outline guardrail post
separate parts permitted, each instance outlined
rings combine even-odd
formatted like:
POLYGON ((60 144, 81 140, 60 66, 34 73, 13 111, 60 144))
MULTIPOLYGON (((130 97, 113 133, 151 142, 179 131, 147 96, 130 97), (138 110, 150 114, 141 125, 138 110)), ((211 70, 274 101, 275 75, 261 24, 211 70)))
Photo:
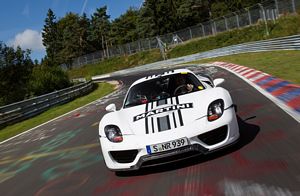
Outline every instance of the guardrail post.
POLYGON ((204 26, 201 22, 200 24, 202 29, 202 33, 203 37, 206 36, 205 33, 204 26))
POLYGON ((80 67, 81 66, 80 59, 81 58, 77 58, 77 63, 80 67))
POLYGON ((188 27, 190 36, 190 40, 191 39, 193 38, 192 31, 190 27, 188 27))
POLYGON ((234 12, 236 19, 237 28, 240 28, 239 21, 239 17, 237 13, 235 12, 234 12))
POLYGON ((126 44, 128 45, 129 54, 131 54, 131 52, 130 43, 126 44))
POLYGON ((216 23, 217 22, 213 21, 214 31, 215 29, 215 33, 216 35, 217 31, 216 23))
POLYGON ((151 48, 151 43, 149 37, 148 39, 148 44, 150 50, 151 48))
POLYGON ((107 40, 105 41, 106 47, 107 58, 111 57, 110 56, 109 52, 110 50, 109 51, 107 40))
POLYGON ((271 15, 274 25, 276 22, 276 9, 272 9, 271 11, 271 15))
POLYGON ((266 35, 269 36, 269 32, 266 18, 264 7, 263 8, 262 4, 258 3, 260 4, 258 4, 261 9, 263 16, 263 18, 264 22, 266 31, 266 35))
POLYGON ((276 11, 276 19, 279 15, 279 11, 278 0, 274 0, 276 11))
POLYGON ((117 48, 119 52, 119 55, 122 55, 121 48, 119 45, 117 48))
POLYGON ((223 16, 225 24, 226 32, 228 29, 227 18, 224 16, 223 16))
POLYGON ((291 0, 293 13, 297 13, 296 12, 295 0, 291 0))
POLYGON ((210 23, 212 31, 212 35, 215 35, 216 33, 216 28, 215 21, 213 20, 211 20, 210 23))
POLYGON ((136 41, 138 42, 138 48, 140 52, 141 50, 140 40, 136 41))
POLYGON ((249 25, 252 25, 252 22, 251 13, 249 9, 249 7, 247 10, 249 22, 249 25))

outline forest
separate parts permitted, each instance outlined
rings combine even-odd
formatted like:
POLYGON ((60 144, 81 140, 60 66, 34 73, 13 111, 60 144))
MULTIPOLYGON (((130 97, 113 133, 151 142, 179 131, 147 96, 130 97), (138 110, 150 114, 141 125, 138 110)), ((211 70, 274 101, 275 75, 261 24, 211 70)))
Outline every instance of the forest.
POLYGON ((72 60, 76 57, 104 49, 109 46, 123 44, 135 41, 139 39, 161 35, 172 32, 207 21, 250 6, 261 1, 255 0, 249 0, 245 1, 239 0, 151 0, 145 0, 140 8, 131 7, 123 14, 117 18, 111 20, 110 16, 107 12, 107 6, 97 8, 95 12, 90 17, 85 14, 81 16, 75 13, 67 13, 63 18, 57 19, 54 12, 50 9, 48 10, 43 31, 43 42, 46 48, 47 55, 44 60, 48 61, 52 64, 64 64, 71 69, 72 60))

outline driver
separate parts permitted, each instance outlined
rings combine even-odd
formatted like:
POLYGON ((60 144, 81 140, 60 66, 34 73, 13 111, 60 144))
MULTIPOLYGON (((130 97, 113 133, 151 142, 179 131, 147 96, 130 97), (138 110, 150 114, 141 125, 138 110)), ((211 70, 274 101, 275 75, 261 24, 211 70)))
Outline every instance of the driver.
POLYGON ((186 76, 181 75, 177 75, 179 76, 175 77, 175 85, 176 87, 174 91, 174 94, 179 94, 188 93, 193 91, 194 85, 187 82, 186 80, 186 76))

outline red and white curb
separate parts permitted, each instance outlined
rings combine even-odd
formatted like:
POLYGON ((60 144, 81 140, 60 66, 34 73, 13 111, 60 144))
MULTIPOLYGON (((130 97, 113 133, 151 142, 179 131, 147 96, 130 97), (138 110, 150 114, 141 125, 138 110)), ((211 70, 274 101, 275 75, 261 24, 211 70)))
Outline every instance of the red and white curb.
POLYGON ((231 72, 242 79, 249 84, 255 88, 264 95, 280 107, 291 116, 300 123, 300 86, 270 75, 266 73, 244 66, 223 62, 216 62, 210 65, 218 66, 225 69, 231 72))

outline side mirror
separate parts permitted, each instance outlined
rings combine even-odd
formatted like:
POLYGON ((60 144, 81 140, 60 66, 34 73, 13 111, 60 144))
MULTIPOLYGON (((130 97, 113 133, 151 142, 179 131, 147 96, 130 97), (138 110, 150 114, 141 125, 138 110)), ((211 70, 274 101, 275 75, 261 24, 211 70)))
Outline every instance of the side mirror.
POLYGON ((105 109, 107 110, 105 111, 111 112, 115 112, 116 110, 116 106, 113 102, 113 104, 109 104, 105 109))
POLYGON ((214 80, 213 81, 215 87, 221 84, 225 81, 223 78, 218 78, 214 80))

